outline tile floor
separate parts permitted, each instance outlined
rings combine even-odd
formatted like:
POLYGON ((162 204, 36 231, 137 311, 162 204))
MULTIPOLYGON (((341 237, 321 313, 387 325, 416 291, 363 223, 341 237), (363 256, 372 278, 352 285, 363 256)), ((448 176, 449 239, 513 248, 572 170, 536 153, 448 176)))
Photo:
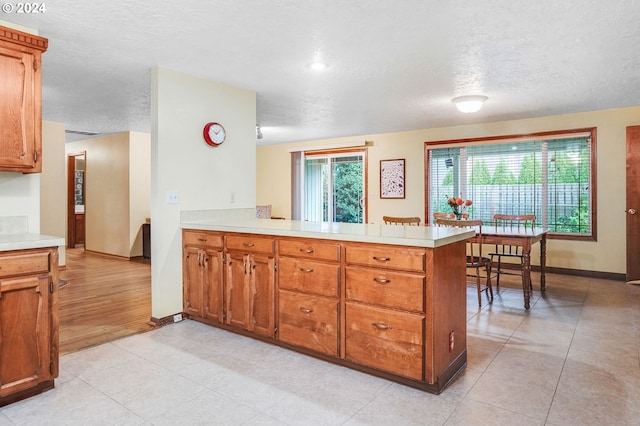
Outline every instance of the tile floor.
POLYGON ((61 357, 61 373, 54 390, 0 409, 0 425, 477 425, 640 425, 640 287, 614 281, 548 275, 546 295, 534 290, 530 312, 523 311, 522 294, 515 282, 503 287, 492 304, 478 309, 474 287, 468 287, 468 368, 440 395, 433 395, 191 321, 185 321, 61 357))

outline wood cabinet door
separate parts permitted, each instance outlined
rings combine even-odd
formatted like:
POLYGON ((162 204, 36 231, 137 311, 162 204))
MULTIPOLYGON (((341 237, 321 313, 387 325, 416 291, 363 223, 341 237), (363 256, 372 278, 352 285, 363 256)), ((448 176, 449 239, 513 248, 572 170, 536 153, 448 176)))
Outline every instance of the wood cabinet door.
POLYGON ((223 322, 223 255, 222 250, 209 249, 205 251, 203 280, 204 278, 203 305, 203 315, 204 319, 220 322, 223 322))
POLYGON ((51 357, 51 343, 49 275, 43 276, 31 276, 8 279, 0 279, 0 398, 35 386, 44 381, 53 379, 53 373, 56 363, 51 357))
POLYGON ((249 267, 247 271, 251 290, 250 299, 251 324, 250 329, 256 333, 267 336, 274 337, 275 309, 274 303, 275 283, 275 260, 273 257, 264 255, 248 255, 249 267))
POLYGON ((0 79, 2 90, 2 94, 0 98, 0 171, 40 172, 40 150, 39 146, 41 127, 40 114, 36 114, 35 108, 41 108, 40 104, 36 105, 35 92, 40 86, 35 82, 36 74, 39 82, 39 64, 33 66, 37 58, 32 54, 7 48, 5 43, 0 43, 0 79))
POLYGON ((239 252, 229 251, 227 257, 225 283, 225 297, 226 323, 246 330, 250 330, 251 307, 249 303, 252 299, 251 283, 247 271, 249 267, 249 256, 239 252))
POLYGON ((183 308, 184 312, 191 316, 198 317, 203 317, 203 271, 202 264, 205 253, 201 248, 186 246, 183 252, 183 308))

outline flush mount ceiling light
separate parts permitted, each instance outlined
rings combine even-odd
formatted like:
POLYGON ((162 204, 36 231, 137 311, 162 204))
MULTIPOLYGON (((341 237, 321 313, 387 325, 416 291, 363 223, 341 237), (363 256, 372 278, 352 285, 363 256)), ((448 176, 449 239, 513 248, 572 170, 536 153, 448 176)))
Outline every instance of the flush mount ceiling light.
POLYGON ((452 101, 456 106, 458 110, 464 113, 472 113, 476 112, 480 110, 484 102, 488 99, 486 96, 478 95, 472 95, 468 96, 462 96, 452 99, 452 101))
POLYGON ((309 64, 309 68, 315 71, 321 71, 327 68, 328 68, 328 64, 325 63, 320 61, 316 61, 309 64))

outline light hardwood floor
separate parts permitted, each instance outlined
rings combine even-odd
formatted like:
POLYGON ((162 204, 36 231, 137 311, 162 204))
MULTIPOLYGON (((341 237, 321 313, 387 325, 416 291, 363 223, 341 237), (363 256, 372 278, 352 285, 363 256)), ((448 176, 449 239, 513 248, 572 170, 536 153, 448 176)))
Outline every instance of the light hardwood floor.
POLYGON ((155 327, 150 321, 151 313, 151 273, 149 260, 128 260, 87 252, 80 248, 66 249, 66 269, 60 271, 60 279, 68 282, 59 290, 60 355, 73 352, 84 348, 112 341, 122 337, 147 331, 155 327))

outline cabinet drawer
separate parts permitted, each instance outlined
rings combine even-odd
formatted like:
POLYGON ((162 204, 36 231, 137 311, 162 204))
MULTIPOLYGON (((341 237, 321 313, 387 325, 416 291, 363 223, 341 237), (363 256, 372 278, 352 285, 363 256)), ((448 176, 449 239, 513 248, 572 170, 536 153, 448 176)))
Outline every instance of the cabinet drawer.
POLYGON ((423 374, 423 352, 424 316, 410 314, 346 302, 346 359, 357 363, 417 380, 422 380, 423 374))
POLYGON ((41 252, 30 252, 0 256, 0 277, 9 276, 33 274, 46 273, 50 272, 50 258, 48 250, 41 252))
POLYGON ((197 245, 202 246, 222 248, 223 246, 223 242, 222 235, 204 231, 199 231, 183 230, 183 245, 197 245))
POLYGON ((332 356, 338 356, 338 299, 333 299, 280 290, 279 295, 279 339, 284 342, 303 347, 332 356))
POLYGON ((346 267, 346 296, 348 300, 356 301, 409 311, 424 312, 424 295, 425 277, 420 275, 400 272, 385 271, 377 269, 346 267))
POLYGON ((354 247, 348 246, 346 249, 346 262, 349 264, 355 264, 393 269, 415 271, 425 271, 425 259, 426 255, 424 250, 384 247, 354 247))
POLYGON ((340 277, 340 265, 309 261, 309 260, 281 257, 279 268, 279 287, 281 288, 333 297, 338 297, 338 285, 340 277))
POLYGON ((226 239, 227 249, 232 250, 237 250, 245 252, 256 252, 268 254, 274 254, 274 240, 270 238, 263 238, 251 235, 246 236, 227 236, 226 239))
POLYGON ((340 257, 340 245, 335 243, 323 243, 316 240, 301 240, 297 241, 287 240, 282 240, 279 244, 279 251, 281 255, 296 257, 302 257, 330 261, 339 261, 340 257))

